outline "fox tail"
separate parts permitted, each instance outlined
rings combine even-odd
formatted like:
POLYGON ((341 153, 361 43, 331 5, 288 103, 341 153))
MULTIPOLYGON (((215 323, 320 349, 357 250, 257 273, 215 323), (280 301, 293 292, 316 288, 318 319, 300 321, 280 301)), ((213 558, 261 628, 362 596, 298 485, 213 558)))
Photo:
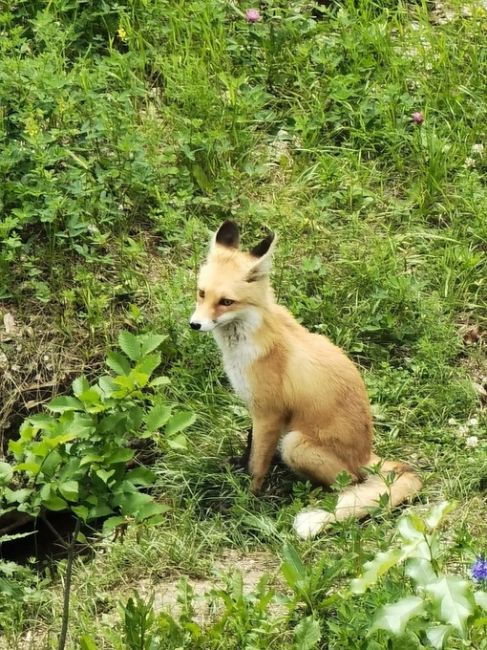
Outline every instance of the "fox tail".
POLYGON ((389 507, 395 507, 418 493, 423 483, 412 468, 402 463, 391 461, 383 461, 373 454, 371 459, 366 467, 371 467, 381 463, 379 474, 370 474, 363 482, 349 486, 340 493, 334 513, 319 509, 301 511, 295 518, 293 525, 295 531, 299 537, 304 539, 312 538, 335 522, 340 521, 353 517, 358 519, 369 515, 378 505, 379 500, 384 494, 389 496, 389 507), (392 480, 387 480, 387 475, 393 473, 392 480))

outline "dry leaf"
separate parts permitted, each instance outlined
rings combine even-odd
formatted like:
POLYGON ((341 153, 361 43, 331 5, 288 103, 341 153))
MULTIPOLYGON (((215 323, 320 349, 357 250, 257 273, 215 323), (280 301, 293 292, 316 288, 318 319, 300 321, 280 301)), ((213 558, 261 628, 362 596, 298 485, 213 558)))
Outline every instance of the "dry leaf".
POLYGON ((3 320, 5 329, 7 336, 14 337, 18 335, 17 327, 13 315, 9 313, 5 313, 3 320))

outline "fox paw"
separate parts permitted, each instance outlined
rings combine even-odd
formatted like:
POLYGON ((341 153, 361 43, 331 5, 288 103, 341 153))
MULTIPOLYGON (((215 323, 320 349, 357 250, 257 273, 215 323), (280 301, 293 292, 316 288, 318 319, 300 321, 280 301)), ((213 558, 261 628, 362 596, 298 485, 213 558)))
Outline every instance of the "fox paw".
POLYGON ((293 522, 293 527, 297 535, 303 539, 309 539, 313 538, 325 527, 333 521, 334 519, 333 515, 323 510, 311 510, 298 513, 293 522))

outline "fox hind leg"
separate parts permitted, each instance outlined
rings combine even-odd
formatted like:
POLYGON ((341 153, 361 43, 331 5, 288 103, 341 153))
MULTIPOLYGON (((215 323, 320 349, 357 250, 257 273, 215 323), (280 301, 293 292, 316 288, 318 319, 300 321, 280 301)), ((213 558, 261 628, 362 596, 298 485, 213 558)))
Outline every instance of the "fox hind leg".
POLYGON ((351 474, 353 480, 357 481, 359 477, 349 470, 345 462, 330 449, 318 444, 300 431, 291 431, 282 438, 280 445, 282 459, 296 474, 303 476, 320 484, 329 486, 334 483, 339 473, 344 470, 351 474))

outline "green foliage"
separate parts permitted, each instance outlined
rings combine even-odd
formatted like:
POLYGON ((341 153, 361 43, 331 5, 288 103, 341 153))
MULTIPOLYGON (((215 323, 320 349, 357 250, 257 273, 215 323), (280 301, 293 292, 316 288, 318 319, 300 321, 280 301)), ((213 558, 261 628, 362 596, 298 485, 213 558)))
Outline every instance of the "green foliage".
POLYGON ((263 578, 255 591, 244 592, 241 575, 231 575, 224 588, 214 589, 204 595, 204 611, 215 611, 215 616, 204 624, 198 619, 194 605, 194 592, 188 584, 180 582, 178 602, 181 610, 177 617, 166 612, 155 614, 152 598, 145 602, 138 596, 130 599, 124 609, 124 631, 127 648, 193 648, 197 649, 238 648, 264 648, 279 638, 279 647, 297 650, 320 648, 324 640, 334 648, 347 647, 347 626, 352 625, 354 648, 458 648, 462 643, 477 648, 483 648, 487 594, 475 588, 471 582, 442 569, 449 559, 448 549, 440 539, 440 529, 444 516, 455 507, 445 502, 435 507, 424 519, 412 514, 399 521, 393 554, 379 553, 372 561, 365 563, 362 577, 352 580, 349 588, 336 589, 333 582, 346 565, 330 568, 320 561, 307 566, 294 548, 287 544, 282 549, 281 573, 293 593, 289 595, 282 589, 270 589, 263 578), (397 601, 390 602, 392 593, 403 594, 397 601), (394 573, 403 583, 389 580, 394 573), (312 614, 305 615, 306 609, 314 610, 312 614))
POLYGON ((279 623, 283 624, 282 617, 271 615, 271 607, 276 605, 275 592, 262 580, 254 591, 245 593, 241 575, 233 575, 227 578, 225 586, 213 590, 204 596, 210 609, 214 609, 217 613, 210 625, 203 624, 196 614, 193 589, 183 581, 179 584, 178 603, 181 611, 177 618, 166 612, 155 614, 152 607, 153 599, 145 601, 136 594, 134 598, 130 598, 123 609, 125 646, 131 650, 175 650, 179 649, 216 650, 223 647, 230 648, 253 648, 263 650, 278 639, 283 643, 280 647, 295 650, 315 648, 320 636, 318 623, 310 618, 305 619, 296 627, 294 644, 290 634, 282 633, 279 629, 279 623))
POLYGON ((155 393, 155 387, 162 385, 161 376, 152 380, 153 371, 161 364, 161 354, 155 351, 166 337, 150 333, 138 335, 123 331, 118 338, 122 352, 110 352, 106 363, 116 374, 103 375, 93 385, 84 377, 77 378, 72 385, 74 395, 57 396, 46 407, 46 412, 29 417, 21 426, 19 438, 10 441, 9 448, 15 464, 2 463, 0 469, 3 485, 1 506, 38 516, 44 510, 70 510, 85 523, 101 517, 106 518, 103 530, 108 533, 120 524, 131 521, 157 523, 168 507, 155 501, 149 494, 141 491, 154 483, 155 475, 151 470, 137 463, 134 441, 152 438, 160 448, 186 448, 186 439, 182 431, 194 422, 195 416, 187 412, 173 413, 171 404, 155 393))
POLYGON ((444 648, 447 639, 460 638, 477 648, 486 631, 485 607, 486 593, 474 589, 472 583, 458 576, 444 573, 441 568, 444 551, 440 543, 439 528, 444 516, 454 508, 453 504, 443 502, 437 506, 423 519, 414 514, 402 519, 398 527, 400 546, 386 553, 378 553, 374 560, 365 564, 363 575, 351 582, 351 592, 361 594, 372 588, 380 588, 380 579, 395 566, 404 563, 406 574, 411 580, 415 595, 407 595, 396 602, 383 605, 375 615, 369 634, 381 630, 403 639, 407 629, 409 639, 414 638, 417 647, 444 648))

